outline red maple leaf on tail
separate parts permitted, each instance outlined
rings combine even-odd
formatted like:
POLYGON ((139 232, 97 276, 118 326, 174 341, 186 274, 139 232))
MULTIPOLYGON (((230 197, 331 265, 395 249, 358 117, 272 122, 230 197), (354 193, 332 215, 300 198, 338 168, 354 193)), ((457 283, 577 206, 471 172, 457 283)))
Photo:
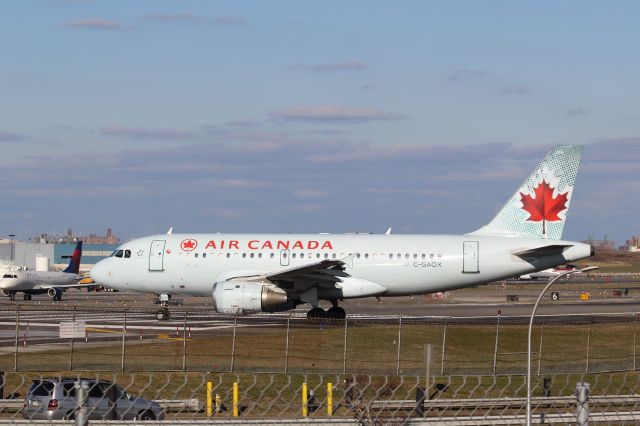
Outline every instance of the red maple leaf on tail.
POLYGON ((521 196, 522 208, 531 216, 526 220, 536 222, 543 221, 543 235, 545 232, 545 221, 558 221, 563 220, 557 215, 567 208, 568 196, 568 191, 562 194, 558 194, 554 199, 553 195, 554 189, 544 179, 534 190, 535 198, 528 194, 520 193, 521 196))

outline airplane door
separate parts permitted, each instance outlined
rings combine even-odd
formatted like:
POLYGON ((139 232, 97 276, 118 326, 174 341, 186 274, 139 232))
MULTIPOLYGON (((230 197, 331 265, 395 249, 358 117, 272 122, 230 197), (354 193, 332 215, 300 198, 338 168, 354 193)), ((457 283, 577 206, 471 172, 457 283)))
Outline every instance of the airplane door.
POLYGON ((287 266, 289 265, 290 251, 285 249, 282 249, 280 253, 280 262, 281 266, 287 266))
POLYGON ((165 240, 152 240, 149 256, 149 271, 163 271, 164 269, 163 264, 164 250, 166 242, 165 240))
POLYGON ((462 273, 479 273, 479 241, 463 241, 463 268, 462 273))

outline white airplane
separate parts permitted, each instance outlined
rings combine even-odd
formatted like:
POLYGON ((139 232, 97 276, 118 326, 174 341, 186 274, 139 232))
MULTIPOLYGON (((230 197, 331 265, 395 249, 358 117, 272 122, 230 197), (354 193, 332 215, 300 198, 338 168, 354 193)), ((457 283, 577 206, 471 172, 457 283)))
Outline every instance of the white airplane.
MULTIPOLYGON (((579 269, 574 265, 569 264, 565 265, 562 265, 533 273, 521 275, 516 279, 521 280, 536 280, 539 278, 553 278, 567 271, 576 271, 576 273, 580 273, 579 269)), ((565 276, 567 279, 573 274, 569 274, 565 276)))
POLYGON ((56 272, 34 271, 24 270, 6 271, 0 280, 0 294, 15 301, 16 292, 22 292, 24 295, 24 300, 31 300, 32 295, 47 293, 53 300, 57 301, 61 300, 62 293, 65 289, 75 287, 84 287, 88 285, 78 282, 83 278, 79 273, 79 269, 82 251, 82 242, 78 242, 76 246, 68 266, 64 271, 56 272))
POLYGON ((344 318, 346 314, 337 302, 351 298, 401 296, 440 292, 487 283, 546 269, 591 256, 593 252, 591 245, 560 240, 582 152, 582 146, 565 145, 554 147, 487 226, 465 235, 408 235, 256 234, 162 234, 132 240, 123 244, 108 258, 97 263, 89 273, 96 283, 119 290, 154 293, 161 295, 162 309, 157 312, 157 319, 169 318, 168 301, 171 295, 180 294, 213 297, 215 312, 239 314, 290 310, 301 304, 310 304, 309 318, 344 318), (321 300, 331 301, 332 307, 326 311, 318 306, 321 300))

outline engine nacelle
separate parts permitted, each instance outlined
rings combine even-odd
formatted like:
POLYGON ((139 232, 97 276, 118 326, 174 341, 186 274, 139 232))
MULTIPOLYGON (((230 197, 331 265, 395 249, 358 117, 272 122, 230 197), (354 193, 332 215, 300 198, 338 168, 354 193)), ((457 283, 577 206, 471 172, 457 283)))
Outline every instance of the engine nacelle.
POLYGON ((54 300, 61 300, 62 290, 63 289, 57 288, 49 288, 47 291, 48 296, 52 298, 54 300))
POLYGON ((249 282, 233 281, 220 282, 215 283, 213 289, 213 302, 215 311, 219 313, 232 314, 247 314, 261 312, 275 312, 289 309, 288 298, 286 292, 278 287, 273 285, 249 282))
POLYGON ((0 289, 0 295, 4 296, 5 297, 9 297, 10 295, 10 294, 7 290, 3 289, 0 289))

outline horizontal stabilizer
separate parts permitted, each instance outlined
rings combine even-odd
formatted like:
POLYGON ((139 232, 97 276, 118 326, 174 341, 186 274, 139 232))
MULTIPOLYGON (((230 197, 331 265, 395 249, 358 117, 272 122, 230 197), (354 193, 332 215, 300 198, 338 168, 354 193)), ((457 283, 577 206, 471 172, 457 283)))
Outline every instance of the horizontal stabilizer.
POLYGON ((516 256, 524 258, 525 257, 543 257, 548 256, 559 255, 563 253, 566 249, 572 247, 572 245, 562 244, 555 244, 553 245, 549 245, 520 251, 513 253, 516 256))

